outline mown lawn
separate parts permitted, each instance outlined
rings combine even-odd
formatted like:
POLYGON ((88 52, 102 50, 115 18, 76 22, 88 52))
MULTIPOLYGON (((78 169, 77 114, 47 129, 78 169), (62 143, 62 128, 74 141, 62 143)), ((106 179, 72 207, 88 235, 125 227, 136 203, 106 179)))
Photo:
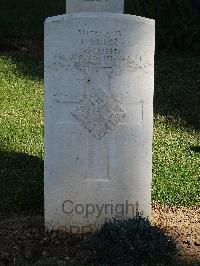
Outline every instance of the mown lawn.
POLYGON ((0 210, 29 209, 42 208, 43 192, 43 80, 42 76, 43 68, 42 58, 27 56, 1 56, 0 59, 0 122, 0 204, 0 210))
POLYGON ((200 58, 187 55, 173 55, 163 54, 156 57, 155 80, 155 86, 154 109, 155 113, 154 132, 153 159, 153 200, 176 205, 191 205, 200 203, 200 58))
POLYGON ((1 23, 0 32, 1 42, 3 38, 28 38, 32 37, 34 39, 43 39, 43 23, 46 17, 65 13, 65 0, 41 0, 43 1, 37 0, 0 0, 0 17, 1 23))
MULTIPOLYGON (((199 58, 189 57, 185 57, 177 55, 170 56, 163 54, 158 54, 156 59, 155 100, 154 107, 155 111, 153 157, 153 177, 152 196, 153 200, 176 205, 191 205, 198 204, 200 199, 200 135, 199 128, 200 124, 199 113, 200 108, 199 79, 200 75, 199 58)), ((0 174, 0 210, 11 210, 16 209, 20 210, 39 209, 43 208, 43 96, 43 62, 41 57, 35 57, 28 55, 0 55, 0 62, 0 174)))

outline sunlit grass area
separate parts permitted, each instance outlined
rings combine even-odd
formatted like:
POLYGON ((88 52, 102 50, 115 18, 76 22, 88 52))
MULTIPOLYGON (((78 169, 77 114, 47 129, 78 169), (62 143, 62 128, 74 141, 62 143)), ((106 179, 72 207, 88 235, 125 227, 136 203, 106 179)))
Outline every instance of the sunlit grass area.
POLYGON ((43 191, 43 81, 42 77, 43 67, 42 59, 30 56, 1 56, 0 61, 0 114, 0 203, 0 209, 9 209, 20 208, 24 209, 31 208, 38 208, 42 207, 43 191))
MULTIPOLYGON (((168 56, 160 53, 156 58, 155 107, 154 137, 153 152, 153 177, 152 196, 153 200, 176 205, 189 205, 198 204, 200 199, 200 164, 199 121, 199 58, 194 58, 179 56, 168 56)), ((25 210, 30 209, 39 209, 43 208, 43 151, 44 147, 43 142, 43 62, 41 57, 35 57, 27 55, 1 55, 0 60, 0 137, 0 210, 6 210, 21 209, 25 210)))
POLYGON ((198 204, 200 201, 200 174, 199 139, 199 133, 179 125, 171 123, 164 117, 156 114, 155 119, 154 129, 153 164, 153 200, 176 205, 189 205, 198 204))
POLYGON ((199 204, 200 200, 200 62, 199 57, 181 54, 177 55, 161 54, 156 56, 155 77, 154 118, 154 134, 153 157, 153 192, 152 194, 153 200, 171 204, 182 205, 188 205, 199 204))

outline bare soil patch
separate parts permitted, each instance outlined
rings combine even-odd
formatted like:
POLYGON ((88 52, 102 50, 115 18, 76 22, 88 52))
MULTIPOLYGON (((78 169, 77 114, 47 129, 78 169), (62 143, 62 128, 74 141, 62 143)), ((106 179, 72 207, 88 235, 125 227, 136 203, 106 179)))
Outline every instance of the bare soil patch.
MULTIPOLYGON (((66 262, 74 264, 80 262, 80 258, 76 257, 77 251, 74 254, 74 247, 76 247, 88 236, 80 236, 56 232, 46 233, 44 231, 44 219, 43 215, 27 214, 11 214, 0 214, 0 265, 9 265, 18 264, 25 265, 25 263, 45 263, 49 264, 53 262, 57 264, 66 262)), ((176 238, 180 247, 180 258, 184 260, 199 261, 200 263, 200 209, 198 206, 189 208, 179 208, 171 207, 166 205, 154 204, 152 212, 152 223, 163 229, 165 229, 168 234, 176 238)), ((92 256, 95 254, 87 254, 87 255, 92 256)))
POLYGON ((19 38, 2 38, 0 41, 0 52, 7 53, 25 53, 35 55, 39 55, 43 54, 43 49, 44 51, 43 45, 43 41, 41 40, 36 39, 32 38, 21 37, 19 38))
POLYGON ((176 208, 176 207, 164 205, 156 204, 153 207, 152 216, 152 220, 153 224, 157 225, 157 226, 165 229, 167 233, 173 236, 177 239, 179 246, 180 244, 181 253, 182 257, 191 260, 200 261, 200 206, 188 207, 190 208, 182 207, 176 208))

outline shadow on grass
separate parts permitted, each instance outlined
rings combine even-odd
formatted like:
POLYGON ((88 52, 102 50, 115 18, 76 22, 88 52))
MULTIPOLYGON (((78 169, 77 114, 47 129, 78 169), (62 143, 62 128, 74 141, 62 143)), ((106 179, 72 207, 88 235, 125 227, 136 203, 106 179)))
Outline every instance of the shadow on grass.
POLYGON ((1 23, 0 32, 0 45, 4 38, 13 38, 17 37, 21 39, 24 36, 31 37, 34 39, 43 39, 43 25, 45 18, 51 16, 65 13, 65 0, 55 0, 57 1, 49 0, 9 0, 3 1, 5 0, 0 0, 1 9, 0 10, 1 23))
POLYGON ((192 146, 191 145, 190 150, 196 153, 200 153, 200 146, 192 146))
POLYGON ((1 55, 1 59, 3 60, 1 64, 5 64, 5 69, 2 68, 5 78, 10 78, 10 75, 17 76, 21 75, 22 79, 25 78, 35 79, 39 81, 43 81, 44 74, 43 72, 43 68, 44 64, 43 63, 43 59, 41 55, 34 55, 22 53, 5 53, 1 55))
POLYGON ((33 210, 42 209, 43 207, 43 160, 37 157, 28 155, 23 153, 0 151, 0 178, 1 182, 0 191, 0 211, 30 210, 29 209, 33 210))
POLYGON ((161 54, 156 56, 155 65, 155 87, 154 108, 154 112, 158 114, 166 117, 172 122, 177 122, 181 124, 186 127, 190 127, 197 130, 200 130, 200 89, 199 91, 200 81, 199 77, 200 75, 200 67, 199 62, 200 58, 192 56, 186 55, 175 55, 161 54))

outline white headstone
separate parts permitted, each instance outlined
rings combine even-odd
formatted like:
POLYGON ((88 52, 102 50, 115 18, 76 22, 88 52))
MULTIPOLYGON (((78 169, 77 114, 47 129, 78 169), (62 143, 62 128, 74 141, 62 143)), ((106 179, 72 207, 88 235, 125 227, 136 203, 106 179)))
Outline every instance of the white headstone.
POLYGON ((78 13, 48 18, 45 24, 45 219, 47 228, 52 229, 64 228, 76 232, 88 231, 91 227, 104 224, 105 218, 121 218, 132 217, 137 211, 144 212, 144 216, 149 216, 151 208, 152 148, 154 73, 155 24, 153 20, 140 17, 120 14, 96 13, 78 13))
POLYGON ((108 12, 119 13, 123 13, 124 9, 124 0, 66 0, 66 12, 69 13, 89 12, 108 12))

